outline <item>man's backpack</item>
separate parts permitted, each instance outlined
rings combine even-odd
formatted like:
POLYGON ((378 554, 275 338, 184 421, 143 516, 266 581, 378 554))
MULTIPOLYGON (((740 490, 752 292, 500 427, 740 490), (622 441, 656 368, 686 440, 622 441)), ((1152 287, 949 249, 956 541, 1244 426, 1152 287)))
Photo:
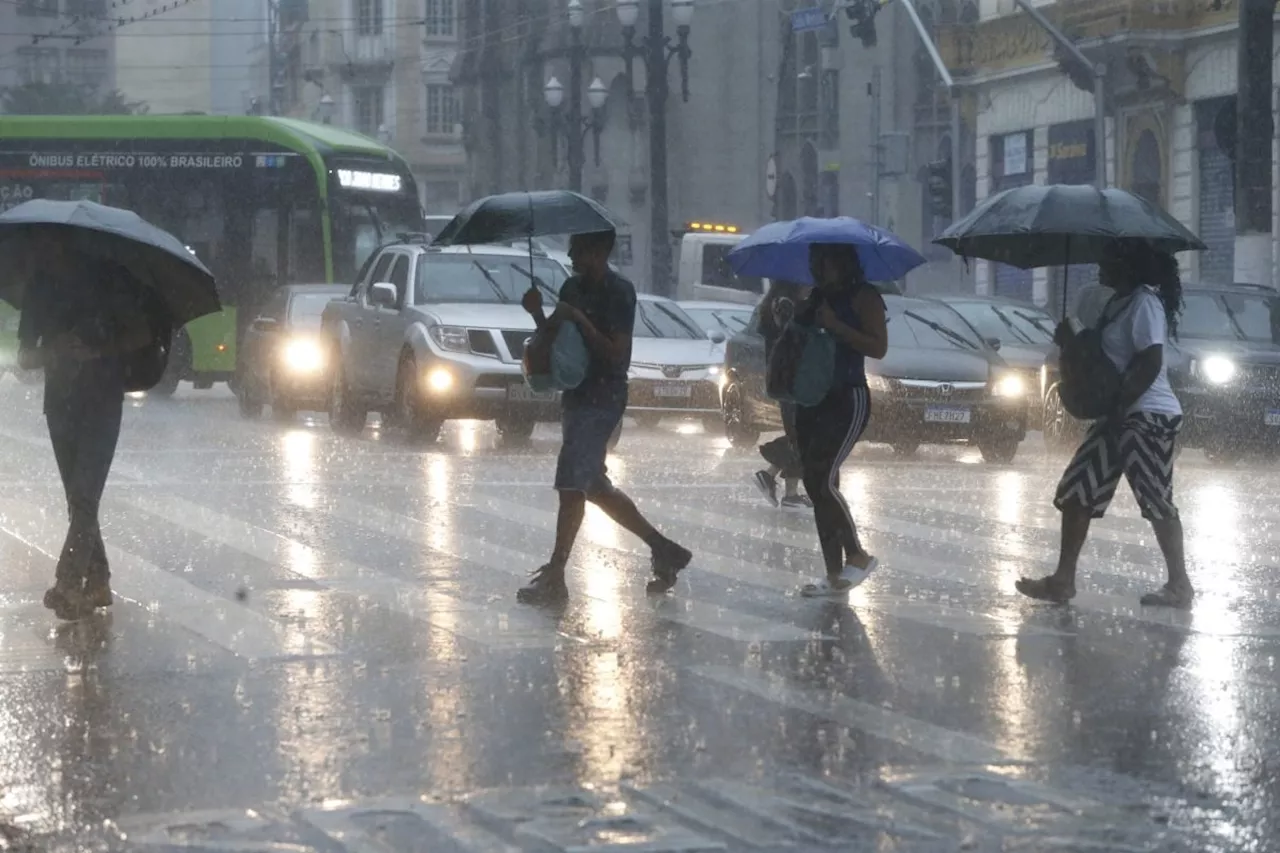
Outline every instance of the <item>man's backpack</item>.
POLYGON ((1058 391, 1064 410, 1078 420, 1096 420, 1111 415, 1115 410, 1123 379, 1123 373, 1104 352, 1102 344, 1102 331, 1128 307, 1127 299, 1118 310, 1112 311, 1118 300, 1114 296, 1103 309, 1097 327, 1083 329, 1071 338, 1070 342, 1062 348, 1059 359, 1061 380, 1058 391))
POLYGON ((150 287, 140 286, 140 310, 145 314, 151 333, 151 341, 145 346, 123 356, 124 385, 126 392, 138 392, 147 391, 159 384, 167 368, 174 335, 172 318, 162 299, 150 287))

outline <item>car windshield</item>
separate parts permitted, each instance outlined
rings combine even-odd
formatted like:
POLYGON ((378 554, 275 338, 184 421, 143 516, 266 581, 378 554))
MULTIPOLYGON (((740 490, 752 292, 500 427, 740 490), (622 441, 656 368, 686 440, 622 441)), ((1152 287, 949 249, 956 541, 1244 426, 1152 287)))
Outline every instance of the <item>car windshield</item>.
MULTIPOLYGON (((523 294, 530 286, 528 259, 512 255, 497 255, 474 253, 427 255, 424 261, 419 263, 415 289, 415 304, 453 302, 518 304, 523 294)), ((533 274, 543 285, 544 296, 551 297, 558 293, 567 277, 561 265, 546 259, 534 259, 533 274)))
POLYGON ((1193 338, 1216 339, 1237 339, 1242 336, 1226 306, 1218 295, 1209 293, 1186 293, 1184 297, 1184 309, 1179 321, 1178 331, 1180 336, 1193 338))
POLYGON ((984 349, 985 345, 976 337, 974 331, 957 312, 945 305, 914 302, 900 308, 892 317, 888 327, 889 331, 890 346, 899 345, 908 347, 947 348, 974 350, 984 349))
POLYGON ((728 336, 732 336, 744 331, 747 327, 752 315, 752 310, 721 308, 696 308, 684 308, 685 313, 692 319, 709 335, 715 332, 721 332, 728 336))
POLYGON ((1232 318, 1244 338, 1250 341, 1280 344, 1280 298, 1262 294, 1225 294, 1223 300, 1232 318))
POLYGON ((1054 323, 1051 317, 1039 309, 981 302, 956 302, 948 304, 964 317, 984 338, 1015 344, 1040 345, 1052 343, 1054 323))
POLYGON ((290 300, 288 313, 290 325, 303 328, 318 329, 321 325, 321 317, 324 309, 333 299, 340 298, 341 293, 317 293, 315 294, 297 294, 290 300))
POLYGON ((694 320, 673 302, 661 301, 638 300, 633 333, 634 337, 692 340, 703 339, 705 335, 694 320))

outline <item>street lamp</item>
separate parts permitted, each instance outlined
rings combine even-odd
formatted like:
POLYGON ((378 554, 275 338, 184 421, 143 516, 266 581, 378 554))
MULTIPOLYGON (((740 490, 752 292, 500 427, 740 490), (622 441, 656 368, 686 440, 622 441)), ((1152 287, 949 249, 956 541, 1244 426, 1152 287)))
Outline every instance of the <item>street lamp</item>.
POLYGON ((336 106, 334 98, 326 92, 319 98, 318 113, 320 120, 323 124, 330 124, 334 116, 336 106))
POLYGON ((577 30, 581 29, 585 22, 585 12, 581 0, 569 0, 568 7, 568 18, 571 27, 577 30))
POLYGON ((561 132, 567 133, 569 148, 570 187, 575 192, 580 191, 585 156, 583 152, 586 134, 591 133, 593 137, 595 165, 600 166, 600 139, 604 124, 602 112, 608 97, 608 88, 598 76, 594 79, 586 91, 586 98, 592 114, 588 117, 582 116, 580 99, 571 93, 569 119, 562 119, 560 111, 565 101, 565 89, 558 79, 552 76, 543 87, 545 102, 552 112, 551 131, 555 140, 561 132))
POLYGON ((645 62, 646 94, 649 108, 651 196, 650 251, 650 288, 657 293, 672 296, 672 251, 668 230, 667 103, 670 95, 669 74, 671 59, 679 59, 682 101, 689 101, 689 62, 692 56, 689 41, 695 0, 647 0, 648 33, 637 43, 636 31, 639 20, 640 0, 617 0, 616 12, 623 31, 624 44, 623 51, 630 91, 634 92, 633 60, 640 58, 645 62), (677 39, 674 45, 665 30, 665 8, 668 4, 677 27, 677 39))

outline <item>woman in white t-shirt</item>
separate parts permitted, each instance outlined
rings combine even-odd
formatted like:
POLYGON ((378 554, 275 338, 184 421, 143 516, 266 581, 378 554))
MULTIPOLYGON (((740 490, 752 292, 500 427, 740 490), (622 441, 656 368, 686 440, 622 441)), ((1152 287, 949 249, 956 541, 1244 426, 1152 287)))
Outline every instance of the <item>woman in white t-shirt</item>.
MULTIPOLYGON (((1173 498, 1173 469, 1176 437, 1182 422, 1182 409, 1169 384, 1163 349, 1169 336, 1176 336, 1177 320, 1182 307, 1182 288, 1175 258, 1147 247, 1117 246, 1100 265, 1100 281, 1115 292, 1101 314, 1107 321, 1101 337, 1103 351, 1124 375, 1115 413, 1094 423, 1064 473, 1056 490, 1055 505, 1062 514, 1061 549, 1056 572, 1040 579, 1020 579, 1015 586, 1025 596, 1064 604, 1076 595, 1077 562, 1092 519, 1104 516, 1122 476, 1127 479, 1143 515, 1152 525, 1167 565, 1167 584, 1161 589, 1141 597, 1142 605, 1189 608, 1195 593, 1185 568, 1183 528, 1173 498)), ((1064 322, 1056 334, 1060 346, 1075 332, 1064 322)))

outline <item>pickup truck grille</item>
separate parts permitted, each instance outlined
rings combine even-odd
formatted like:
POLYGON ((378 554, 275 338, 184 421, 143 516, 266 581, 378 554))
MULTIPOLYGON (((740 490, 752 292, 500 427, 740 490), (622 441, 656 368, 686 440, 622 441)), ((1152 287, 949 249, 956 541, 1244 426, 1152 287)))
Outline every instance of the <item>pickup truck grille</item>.
POLYGON ((508 350, 513 358, 518 360, 523 358, 525 343, 527 339, 533 336, 534 331, 518 330, 504 330, 502 334, 508 350))
POLYGON ((476 329, 469 329, 468 334, 469 342, 472 353, 479 355, 497 356, 498 352, 492 335, 488 330, 476 329))

